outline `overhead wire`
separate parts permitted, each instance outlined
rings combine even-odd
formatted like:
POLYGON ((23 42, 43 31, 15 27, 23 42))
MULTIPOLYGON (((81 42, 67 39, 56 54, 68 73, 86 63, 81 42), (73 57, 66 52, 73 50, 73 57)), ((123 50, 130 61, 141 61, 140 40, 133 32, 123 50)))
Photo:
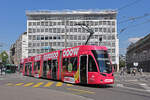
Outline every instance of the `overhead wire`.
POLYGON ((127 4, 119 8, 118 7, 118 11, 122 10, 126 8, 135 4, 143 0, 135 0, 135 1, 127 4))

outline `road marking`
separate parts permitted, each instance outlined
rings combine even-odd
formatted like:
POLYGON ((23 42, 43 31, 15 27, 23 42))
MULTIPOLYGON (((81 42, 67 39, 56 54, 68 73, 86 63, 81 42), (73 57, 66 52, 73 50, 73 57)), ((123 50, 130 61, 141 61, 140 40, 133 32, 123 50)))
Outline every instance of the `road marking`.
POLYGON ((92 92, 87 90, 76 89, 72 88, 66 88, 69 90, 75 91, 79 92, 84 93, 94 94, 96 92, 92 92))
POLYGON ((19 86, 25 84, 23 83, 17 83, 16 86, 19 86))
POLYGON ((59 87, 63 85, 63 83, 61 82, 57 82, 56 86, 59 87))
POLYGON ((44 83, 45 82, 40 82, 33 86, 34 88, 37 87, 38 87, 44 83))
POLYGON ((124 87, 123 84, 116 84, 116 87, 124 87))
POLYGON ((49 87, 55 82, 48 82, 47 84, 42 87, 49 87))
POLYGON ((150 88, 147 84, 143 83, 139 84, 148 92, 150 92, 150 88))
POLYGON ((12 86, 14 84, 11 83, 9 83, 5 85, 9 86, 12 86))
POLYGON ((68 86, 74 86, 71 84, 65 84, 68 86))
POLYGON ((34 84, 33 82, 29 83, 28 83, 23 86, 26 87, 30 86, 34 84))

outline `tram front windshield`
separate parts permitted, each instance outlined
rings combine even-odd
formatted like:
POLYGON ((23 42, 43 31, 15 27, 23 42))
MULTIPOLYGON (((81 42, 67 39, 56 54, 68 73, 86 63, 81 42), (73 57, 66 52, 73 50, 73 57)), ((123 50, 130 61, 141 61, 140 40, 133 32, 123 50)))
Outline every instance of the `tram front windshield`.
POLYGON ((99 67, 100 72, 103 73, 111 73, 112 72, 112 68, 108 55, 107 51, 101 50, 92 50, 92 52, 94 55, 96 60, 99 67))

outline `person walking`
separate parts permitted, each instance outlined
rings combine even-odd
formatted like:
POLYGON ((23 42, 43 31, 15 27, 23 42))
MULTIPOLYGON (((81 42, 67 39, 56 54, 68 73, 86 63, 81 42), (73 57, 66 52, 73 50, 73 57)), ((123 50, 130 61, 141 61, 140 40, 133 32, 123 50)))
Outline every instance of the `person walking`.
POLYGON ((143 68, 140 68, 140 75, 143 75, 143 68))

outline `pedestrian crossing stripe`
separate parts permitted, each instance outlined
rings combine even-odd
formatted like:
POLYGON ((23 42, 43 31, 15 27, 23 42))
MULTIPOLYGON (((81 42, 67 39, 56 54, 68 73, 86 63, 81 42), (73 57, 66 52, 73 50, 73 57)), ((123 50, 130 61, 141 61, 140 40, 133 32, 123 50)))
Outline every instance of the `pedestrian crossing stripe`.
POLYGON ((63 84, 64 84, 69 87, 73 86, 73 85, 69 83, 57 82, 56 83, 54 82, 48 82, 45 84, 44 85, 45 82, 40 82, 36 83, 32 82, 26 83, 21 82, 19 83, 15 83, 17 84, 12 83, 8 83, 5 85, 10 86, 22 86, 27 87, 32 86, 33 88, 37 87, 41 87, 39 86, 44 87, 49 87, 53 85, 54 83, 55 85, 57 87, 63 86, 63 84))
POLYGON ((5 85, 9 86, 12 86, 14 84, 11 83, 9 83, 5 85))
POLYGON ((59 87, 63 85, 63 83, 61 82, 57 82, 56 86, 59 87))
POLYGON ((48 82, 48 83, 43 86, 45 87, 49 87, 55 82, 48 82))
POLYGON ((24 84, 25 83, 17 83, 16 86, 20 86, 24 84))
POLYGON ((68 86, 74 86, 71 84, 65 84, 68 86))
POLYGON ((40 82, 35 85, 32 87, 38 87, 43 84, 44 84, 44 82, 40 82))
POLYGON ((28 83, 23 86, 26 87, 30 86, 34 84, 33 82, 29 83, 28 83))

